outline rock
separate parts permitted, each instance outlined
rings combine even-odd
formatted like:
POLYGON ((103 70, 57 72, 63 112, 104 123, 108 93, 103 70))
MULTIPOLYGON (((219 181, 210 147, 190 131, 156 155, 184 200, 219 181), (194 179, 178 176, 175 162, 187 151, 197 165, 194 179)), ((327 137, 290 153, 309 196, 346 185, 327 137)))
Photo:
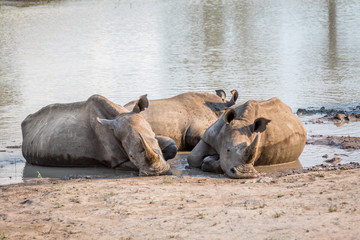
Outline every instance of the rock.
POLYGON ((347 118, 345 114, 337 113, 334 117, 334 119, 342 121, 346 120, 344 119, 347 118))
POLYGON ((323 158, 328 158, 328 155, 326 154, 321 157, 323 158))
POLYGON ((19 203, 22 204, 32 204, 32 201, 28 199, 26 200, 25 200, 19 203))
POLYGON ((21 148, 21 145, 14 145, 12 146, 6 146, 6 148, 11 149, 17 149, 21 148))
POLYGON ((334 158, 327 160, 325 160, 325 162, 330 163, 334 165, 335 165, 341 161, 342 161, 342 158, 338 157, 334 157, 334 158))
POLYGON ((353 113, 349 115, 349 121, 351 119, 360 120, 360 113, 353 113))
POLYGON ((297 111, 297 115, 301 116, 304 115, 309 115, 322 114, 325 116, 316 119, 308 120, 308 122, 313 123, 319 123, 319 124, 327 122, 333 122, 336 124, 340 124, 349 121, 359 121, 360 119, 360 114, 359 109, 358 107, 339 110, 340 109, 326 109, 324 106, 319 109, 312 108, 306 109, 299 108, 297 111))
POLYGON ((340 136, 342 137, 336 136, 327 136, 315 135, 311 135, 307 140, 306 144, 319 145, 324 145, 337 147, 343 149, 355 150, 359 150, 360 148, 360 137, 340 136))
POLYGON ((254 183, 258 180, 256 179, 248 179, 240 182, 242 183, 240 184, 254 183))
POLYGON ((263 178, 259 178, 257 181, 257 183, 271 183, 272 182, 272 178, 268 177, 261 177, 263 178))

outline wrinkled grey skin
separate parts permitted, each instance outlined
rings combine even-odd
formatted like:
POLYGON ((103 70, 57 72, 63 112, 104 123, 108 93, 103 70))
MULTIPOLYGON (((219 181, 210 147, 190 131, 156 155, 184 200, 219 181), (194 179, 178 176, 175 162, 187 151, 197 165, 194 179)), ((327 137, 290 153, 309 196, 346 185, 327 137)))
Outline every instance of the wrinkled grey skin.
POLYGON ((224 172, 231 178, 251 178, 259 176, 254 166, 270 165, 286 163, 297 161, 304 148, 306 141, 306 132, 302 123, 292 112, 290 108, 277 98, 273 98, 267 101, 249 101, 243 104, 237 104, 226 110, 218 120, 206 130, 201 140, 188 156, 188 162, 191 167, 201 167, 204 171, 217 172, 217 173, 224 172))
MULTIPOLYGON (((150 124, 155 134, 169 137, 175 141, 178 148, 178 150, 191 150, 200 141, 201 137, 207 128, 218 119, 219 116, 224 112, 225 108, 232 106, 238 97, 238 93, 235 89, 231 91, 232 97, 230 101, 225 100, 227 94, 222 90, 216 90, 216 94, 204 93, 197 93, 193 92, 185 93, 166 99, 154 100, 150 100, 150 107, 141 113, 150 124)), ((128 109, 132 109, 134 105, 134 101, 124 105, 128 109)))
MULTIPOLYGON (((67 104, 54 104, 46 106, 37 112, 28 116, 22 123, 22 131, 23 137, 22 152, 28 163, 45 166, 91 166, 104 165, 108 167, 129 170, 138 170, 140 175, 157 175, 170 173, 169 168, 162 153, 161 146, 176 145, 171 139, 164 137, 157 139, 149 124, 139 113, 149 105, 146 96, 142 96, 136 103, 134 109, 130 111, 123 107, 112 102, 100 95, 93 95, 86 101, 67 104)), ((167 153, 173 157, 176 153, 167 153)))

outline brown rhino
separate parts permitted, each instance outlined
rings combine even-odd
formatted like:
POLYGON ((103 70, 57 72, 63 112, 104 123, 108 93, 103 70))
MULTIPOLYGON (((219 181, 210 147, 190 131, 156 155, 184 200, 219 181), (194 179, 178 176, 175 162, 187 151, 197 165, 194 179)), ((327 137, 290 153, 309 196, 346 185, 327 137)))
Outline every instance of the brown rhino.
POLYGON ((237 104, 226 110, 219 119, 206 130, 201 140, 188 156, 188 162, 191 167, 201 167, 204 171, 221 172, 225 172, 230 178, 250 178, 259 176, 254 166, 269 165, 287 163, 297 161, 304 148, 306 141, 306 132, 302 123, 292 112, 290 108, 277 98, 273 98, 266 101, 258 101, 252 100, 242 104, 237 104))
MULTIPOLYGON (((141 113, 150 124, 154 132, 158 135, 166 136, 172 138, 176 143, 179 150, 192 149, 200 141, 201 137, 207 128, 213 123, 214 123, 227 107, 234 105, 238 97, 238 93, 235 89, 231 91, 232 97, 230 101, 226 101, 226 93, 222 90, 216 90, 216 94, 191 92, 185 93, 166 99, 154 100, 150 100, 150 107, 141 113)), ((135 103, 134 101, 124 105, 128 109, 132 109, 135 103)))
POLYGON ((108 167, 129 170, 139 170, 140 175, 157 175, 170 173, 169 166, 166 162, 166 156, 173 157, 177 152, 162 152, 162 148, 166 150, 169 145, 177 146, 169 137, 156 137, 150 126, 140 113, 149 105, 146 96, 142 96, 135 104, 134 109, 130 111, 123 107, 112 102, 100 95, 93 95, 87 101, 65 104, 54 104, 46 106, 37 112, 28 116, 21 124, 23 137, 22 152, 28 163, 45 166, 91 166, 104 165, 108 167))

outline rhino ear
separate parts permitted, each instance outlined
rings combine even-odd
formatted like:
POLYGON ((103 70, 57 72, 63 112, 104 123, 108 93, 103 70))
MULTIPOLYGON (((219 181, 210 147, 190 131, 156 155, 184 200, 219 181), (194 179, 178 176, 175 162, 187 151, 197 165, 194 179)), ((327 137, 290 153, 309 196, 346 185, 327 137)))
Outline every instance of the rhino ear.
POLYGON ((223 120, 226 124, 230 124, 236 117, 236 115, 237 115, 235 110, 231 108, 227 108, 222 118, 223 120))
POLYGON ((140 112, 145 110, 149 105, 148 99, 147 98, 147 94, 143 95, 142 95, 137 102, 136 102, 132 111, 136 113, 140 113, 140 112))
POLYGON ((252 133, 253 132, 263 132, 265 130, 268 123, 272 121, 265 118, 257 118, 251 126, 252 133))
POLYGON ((238 91, 236 89, 232 89, 234 90, 231 90, 232 97, 230 101, 230 104, 233 105, 235 104, 237 99, 238 99, 238 91))
POLYGON ((218 96, 224 101, 226 98, 226 92, 225 94, 224 90, 220 89, 219 90, 215 90, 217 96, 218 96))

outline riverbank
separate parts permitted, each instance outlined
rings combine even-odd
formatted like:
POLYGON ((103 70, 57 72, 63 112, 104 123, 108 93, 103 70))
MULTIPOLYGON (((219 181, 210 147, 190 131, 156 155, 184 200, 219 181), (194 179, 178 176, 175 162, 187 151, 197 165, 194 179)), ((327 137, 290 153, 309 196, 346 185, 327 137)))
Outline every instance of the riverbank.
POLYGON ((39 179, 19 184, 0 187, 0 236, 7 239, 186 239, 329 239, 359 239, 360 203, 357 198, 360 194, 360 168, 347 170, 319 171, 282 176, 263 176, 257 179, 237 180, 222 178, 183 176, 138 177, 119 179, 87 180, 86 179, 62 180, 39 179))

